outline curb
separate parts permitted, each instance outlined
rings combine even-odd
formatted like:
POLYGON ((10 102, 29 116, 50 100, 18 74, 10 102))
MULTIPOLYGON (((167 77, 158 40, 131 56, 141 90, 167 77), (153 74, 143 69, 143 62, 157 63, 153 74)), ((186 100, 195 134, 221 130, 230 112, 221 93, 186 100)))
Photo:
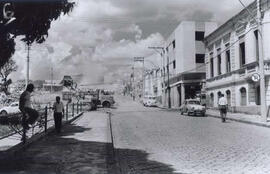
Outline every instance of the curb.
POLYGON ((111 118, 113 114, 110 112, 106 112, 107 116, 108 114, 109 120, 110 133, 111 139, 111 145, 108 145, 108 149, 110 156, 109 163, 110 161, 111 165, 110 172, 116 174, 122 174, 122 170, 121 166, 119 162, 119 156, 116 149, 115 148, 114 144, 114 140, 112 124, 112 120, 111 118))
MULTIPOLYGON (((23 142, 21 142, 18 144, 5 151, 1 151, 0 154, 0 160, 3 160, 7 158, 8 157, 15 155, 20 151, 25 149, 29 147, 30 145, 43 138, 47 135, 54 131, 54 127, 53 126, 49 128, 48 127, 46 134, 45 132, 39 133, 35 135, 28 139, 24 145, 23 142)), ((63 121, 62 126, 69 124, 74 121, 78 118, 83 115, 83 112, 80 113, 71 119, 67 121, 63 121)))

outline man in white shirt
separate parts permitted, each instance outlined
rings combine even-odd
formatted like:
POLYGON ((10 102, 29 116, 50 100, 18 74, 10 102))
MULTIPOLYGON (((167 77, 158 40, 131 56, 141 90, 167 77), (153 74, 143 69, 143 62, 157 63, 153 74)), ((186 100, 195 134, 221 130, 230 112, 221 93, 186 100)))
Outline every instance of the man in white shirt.
POLYGON ((227 100, 224 96, 224 94, 221 94, 221 98, 219 99, 218 104, 219 108, 222 121, 223 122, 225 122, 226 118, 227 110, 227 104, 228 106, 227 100))
POLYGON ((60 97, 58 96, 56 97, 56 101, 53 105, 54 114, 55 128, 56 132, 59 133, 61 132, 62 123, 62 119, 64 112, 64 106, 62 102, 60 101, 60 97))

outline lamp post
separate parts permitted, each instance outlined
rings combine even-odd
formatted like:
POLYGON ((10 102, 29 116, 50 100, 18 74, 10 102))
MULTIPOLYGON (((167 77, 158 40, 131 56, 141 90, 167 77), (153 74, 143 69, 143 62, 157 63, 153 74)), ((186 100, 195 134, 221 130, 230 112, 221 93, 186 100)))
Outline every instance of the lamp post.
MULTIPOLYGON (((166 65, 167 69, 167 83, 168 99, 168 108, 171 108, 171 104, 170 89, 170 83, 169 68, 169 57, 167 57, 167 67, 166 65)), ((163 61, 164 59, 165 54, 165 50, 164 47, 148 47, 149 49, 153 49, 158 52, 161 56, 162 58, 163 65, 161 66, 165 67, 164 62, 166 61, 163 61), (158 50, 162 50, 162 52, 157 51, 158 50)), ((163 81, 164 87, 166 83, 165 76, 166 76, 165 69, 161 68, 163 69, 163 81)))

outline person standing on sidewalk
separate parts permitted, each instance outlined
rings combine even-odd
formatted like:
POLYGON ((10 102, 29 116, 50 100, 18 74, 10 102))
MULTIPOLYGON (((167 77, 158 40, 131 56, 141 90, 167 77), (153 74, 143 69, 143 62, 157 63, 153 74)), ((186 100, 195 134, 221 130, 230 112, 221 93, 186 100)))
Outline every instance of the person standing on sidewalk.
POLYGON ((222 121, 223 122, 225 122, 226 118, 227 110, 227 104, 228 106, 227 100, 224 96, 224 94, 221 94, 221 98, 219 99, 218 104, 219 108, 222 121))
POLYGON ((29 126, 29 124, 33 125, 35 123, 39 116, 39 113, 35 110, 32 107, 31 98, 31 94, 34 90, 34 85, 32 84, 28 84, 25 91, 20 95, 19 102, 19 108, 22 113, 23 113, 23 117, 25 117, 25 121, 22 125, 27 131, 30 127, 29 126))
POLYGON ((62 102, 61 103, 60 98, 58 95, 56 98, 56 101, 53 105, 54 115, 55 129, 57 133, 60 133, 61 131, 62 123, 62 119, 64 112, 64 106, 62 102))

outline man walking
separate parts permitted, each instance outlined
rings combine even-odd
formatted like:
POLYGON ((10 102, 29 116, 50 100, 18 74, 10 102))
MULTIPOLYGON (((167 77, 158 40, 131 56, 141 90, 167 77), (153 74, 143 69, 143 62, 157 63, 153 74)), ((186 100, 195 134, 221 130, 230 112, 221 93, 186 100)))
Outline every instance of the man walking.
POLYGON ((31 94, 34 90, 34 85, 32 84, 28 84, 26 89, 21 95, 19 101, 19 108, 23 114, 23 117, 26 117, 22 120, 25 120, 22 124, 23 127, 28 130, 30 128, 29 125, 29 124, 33 125, 36 121, 39 115, 37 111, 32 108, 31 98, 31 94))
POLYGON ((62 119, 64 112, 64 106, 62 102, 61 103, 60 98, 58 95, 56 98, 56 101, 53 105, 54 115, 55 129, 57 133, 60 133, 61 131, 62 123, 62 119))
POLYGON ((225 122, 226 118, 227 110, 227 104, 228 106, 227 100, 224 96, 224 94, 221 94, 221 98, 219 99, 218 104, 219 108, 222 121, 223 122, 225 122))

